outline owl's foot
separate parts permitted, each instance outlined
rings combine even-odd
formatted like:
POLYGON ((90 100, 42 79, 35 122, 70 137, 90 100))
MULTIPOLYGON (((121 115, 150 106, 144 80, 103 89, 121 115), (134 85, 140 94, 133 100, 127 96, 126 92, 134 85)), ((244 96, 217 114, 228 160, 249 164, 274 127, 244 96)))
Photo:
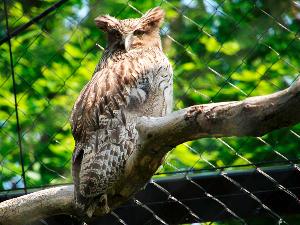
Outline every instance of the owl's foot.
POLYGON ((95 204, 92 204, 87 208, 86 213, 89 219, 90 218, 93 216, 93 215, 95 211, 97 204, 93 203, 95 204))
POLYGON ((105 194, 100 197, 100 202, 103 207, 104 207, 105 213, 106 214, 107 214, 111 211, 108 205, 107 196, 107 194, 105 194))

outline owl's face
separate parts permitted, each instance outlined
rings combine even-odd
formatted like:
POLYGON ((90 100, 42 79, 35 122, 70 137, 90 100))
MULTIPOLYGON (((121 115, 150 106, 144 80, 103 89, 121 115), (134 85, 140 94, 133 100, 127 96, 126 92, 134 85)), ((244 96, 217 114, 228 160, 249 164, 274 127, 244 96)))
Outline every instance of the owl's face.
POLYGON ((164 16, 164 11, 158 7, 151 9, 142 17, 135 19, 131 19, 119 20, 115 18, 108 15, 96 17, 95 21, 96 25, 103 31, 108 33, 108 48, 114 50, 123 50, 127 52, 133 49, 141 48, 156 47, 161 47, 161 43, 159 33, 159 28, 163 20, 164 16))

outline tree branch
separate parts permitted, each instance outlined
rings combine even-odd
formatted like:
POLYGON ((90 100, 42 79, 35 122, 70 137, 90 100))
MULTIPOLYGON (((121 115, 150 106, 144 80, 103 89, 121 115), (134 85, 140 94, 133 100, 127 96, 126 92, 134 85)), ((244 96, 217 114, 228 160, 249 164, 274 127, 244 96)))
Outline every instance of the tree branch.
POLYGON ((22 225, 26 223, 32 222, 36 220, 44 218, 51 215, 64 214, 75 214, 75 210, 73 202, 74 197, 73 194, 73 184, 68 186, 63 186, 51 188, 39 191, 26 195, 5 201, 0 204, 0 224, 5 224, 9 225, 13 224, 18 225, 18 224, 22 225))
MULTIPOLYGON (((140 188, 144 186, 154 173, 162 162, 165 154, 175 146, 184 142, 195 139, 206 137, 243 136, 259 136, 278 128, 290 126, 300 122, 300 79, 294 85, 287 89, 270 95, 248 98, 243 101, 217 103, 192 106, 178 111, 161 118, 140 118, 137 126, 140 136, 136 150, 130 157, 127 163, 124 176, 119 179, 115 193, 108 193, 108 203, 111 209, 118 207, 135 194, 140 188)), ((51 215, 60 214, 65 214, 78 215, 73 199, 73 185, 69 185, 40 191, 0 203, 0 224, 24 224, 24 220, 28 223, 51 215)), ((104 214, 104 209, 100 208, 95 212, 98 216, 104 214)))
POLYGON ((196 139, 207 137, 248 136, 260 136, 279 128, 290 126, 300 122, 300 78, 292 86, 284 90, 270 95, 246 98, 242 101, 226 102, 198 105, 193 106, 180 110, 161 118, 142 118, 138 126, 143 142, 143 145, 147 145, 161 148, 163 143, 155 141, 159 140, 163 141, 165 146, 175 146, 184 142, 196 139))

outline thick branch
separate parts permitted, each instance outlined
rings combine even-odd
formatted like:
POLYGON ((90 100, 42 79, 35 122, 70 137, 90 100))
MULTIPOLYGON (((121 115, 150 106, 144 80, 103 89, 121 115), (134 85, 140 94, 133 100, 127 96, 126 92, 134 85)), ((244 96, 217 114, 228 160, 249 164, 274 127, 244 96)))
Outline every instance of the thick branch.
POLYGON ((245 136, 260 136, 279 128, 290 126, 300 122, 300 79, 291 87, 279 92, 270 95, 247 98, 243 101, 227 102, 199 105, 192 106, 175 112, 163 118, 142 118, 138 128, 142 137, 143 145, 148 145, 157 148, 161 148, 163 143, 166 146, 175 146, 187 141, 205 137, 245 136))
POLYGON ((28 223, 36 220, 44 218, 51 215, 62 214, 74 214, 75 212, 73 201, 73 184, 68 186, 64 186, 51 188, 36 192, 16 198, 8 200, 4 202, 0 203, 0 224, 6 224, 8 225, 15 224, 15 225, 28 223))
MULTIPOLYGON (((173 113, 163 118, 140 118, 137 128, 140 135, 139 143, 136 147, 137 150, 131 155, 127 163, 124 176, 122 176, 116 185, 114 193, 108 193, 108 204, 112 210, 126 201, 142 187, 146 184, 162 162, 165 154, 175 146, 186 141, 204 137, 241 136, 258 136, 279 128, 293 125, 300 122, 300 79, 292 87, 277 93, 265 96, 248 98, 243 101, 237 102, 227 102, 193 106, 173 113)), ((73 185, 44 190, 0 203, 0 224, 23 224, 48 216, 58 214, 68 214, 79 215, 74 206, 73 195, 73 185)), ((100 207, 96 212, 97 215, 104 215, 104 210, 100 207)))

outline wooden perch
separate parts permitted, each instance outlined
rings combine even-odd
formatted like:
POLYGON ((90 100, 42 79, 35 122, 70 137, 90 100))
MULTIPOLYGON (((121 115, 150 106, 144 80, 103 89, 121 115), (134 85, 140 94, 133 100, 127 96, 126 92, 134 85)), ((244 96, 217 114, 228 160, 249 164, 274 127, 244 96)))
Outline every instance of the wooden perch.
MULTIPOLYGON (((174 146, 190 140, 206 137, 245 136, 259 136, 276 129, 293 125, 300 122, 300 79, 291 86, 291 87, 276 93, 264 96, 247 98, 243 101, 228 102, 208 104, 192 106, 172 113, 164 117, 158 118, 140 118, 137 126, 140 136, 137 151, 132 154, 128 161, 125 175, 121 177, 116 186, 118 187, 116 193, 108 193, 108 203, 111 209, 116 208, 126 201, 142 187, 145 185, 161 164, 166 153, 171 150, 174 146)), ((56 214, 63 214, 78 215, 73 199, 73 185, 57 187, 35 192, 31 194, 5 201, 0 204, 0 224, 15 224, 15 225, 27 223, 56 214)), ((104 210, 100 208, 95 212, 98 216, 104 214, 104 210)))

